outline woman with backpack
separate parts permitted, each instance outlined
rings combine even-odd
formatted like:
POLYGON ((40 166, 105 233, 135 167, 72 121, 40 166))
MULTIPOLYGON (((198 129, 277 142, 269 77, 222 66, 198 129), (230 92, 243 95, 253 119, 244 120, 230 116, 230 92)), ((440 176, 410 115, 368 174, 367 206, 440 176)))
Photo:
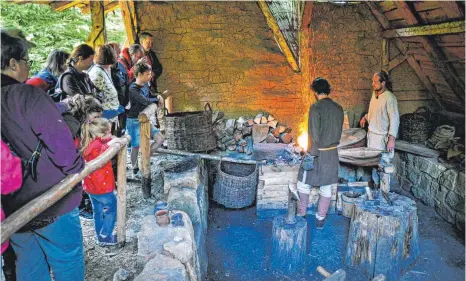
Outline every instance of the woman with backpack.
POLYGON ((31 78, 26 81, 26 85, 27 84, 43 89, 55 102, 59 101, 59 97, 55 97, 55 89, 58 82, 58 79, 62 73, 64 73, 67 68, 66 62, 71 55, 67 52, 63 51, 59 49, 55 49, 49 54, 44 68, 31 78))
POLYGON ((86 72, 93 63, 95 52, 93 48, 85 44, 81 44, 74 49, 69 59, 68 68, 60 77, 58 81, 59 84, 56 90, 56 94, 60 100, 77 95, 92 95, 97 97, 97 90, 86 72))

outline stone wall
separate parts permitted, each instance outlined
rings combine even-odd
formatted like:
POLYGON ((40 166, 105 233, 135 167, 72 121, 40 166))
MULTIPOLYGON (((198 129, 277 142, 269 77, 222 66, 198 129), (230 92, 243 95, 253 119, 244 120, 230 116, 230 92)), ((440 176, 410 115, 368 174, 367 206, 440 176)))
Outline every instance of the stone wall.
MULTIPOLYGON (((282 54, 264 17, 256 2, 157 2, 135 1, 138 29, 154 34, 154 48, 165 70, 159 79, 160 91, 167 88, 172 92, 174 111, 186 111, 202 108, 203 103, 208 102, 231 117, 251 115, 265 110, 295 129, 295 135, 305 120, 310 101, 303 93, 305 87, 303 74, 293 72, 282 54)), ((361 113, 367 108, 371 93, 371 78, 373 73, 380 70, 381 52, 381 28, 365 4, 349 5, 339 5, 313 2, 309 49, 310 71, 309 75, 311 80, 319 76, 328 78, 332 86, 334 98, 349 112, 350 123, 355 126, 361 113)), ((419 106, 430 102, 419 80, 408 64, 402 64, 392 71, 395 93, 398 98, 401 113, 411 112, 419 106)))
POLYGON ((435 208, 439 215, 443 217, 448 222, 455 225, 458 229, 464 232, 465 222, 465 175, 464 171, 459 171, 453 168, 449 168, 439 162, 435 159, 418 156, 408 153, 403 153, 397 152, 394 159, 395 171, 394 176, 399 182, 402 188, 410 192, 425 204, 435 208))

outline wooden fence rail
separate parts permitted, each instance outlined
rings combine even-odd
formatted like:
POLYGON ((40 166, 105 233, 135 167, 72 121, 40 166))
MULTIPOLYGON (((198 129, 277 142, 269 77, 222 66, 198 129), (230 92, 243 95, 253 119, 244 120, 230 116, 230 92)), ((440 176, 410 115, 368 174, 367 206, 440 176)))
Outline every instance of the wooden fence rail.
POLYGON ((19 230, 19 229, 45 210, 50 207, 67 194, 79 183, 87 176, 96 170, 102 167, 116 155, 119 153, 118 162, 118 187, 117 191, 118 195, 117 208, 118 208, 117 221, 118 242, 122 245, 125 241, 125 219, 126 197, 126 148, 130 140, 130 136, 126 135, 120 138, 121 143, 114 143, 100 156, 96 159, 87 163, 84 168, 80 173, 67 176, 66 178, 38 197, 34 199, 6 218, 1 224, 1 243, 5 242, 9 237, 19 230))

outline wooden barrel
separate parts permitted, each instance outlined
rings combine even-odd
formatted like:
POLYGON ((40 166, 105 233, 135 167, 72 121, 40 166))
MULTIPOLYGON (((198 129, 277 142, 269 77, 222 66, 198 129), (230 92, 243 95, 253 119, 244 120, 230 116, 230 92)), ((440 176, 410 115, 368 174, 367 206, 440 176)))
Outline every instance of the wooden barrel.
POLYGON ((354 206, 354 202, 356 198, 360 197, 362 195, 361 193, 350 191, 346 191, 348 192, 345 192, 341 195, 342 199, 342 215, 348 218, 351 218, 353 213, 354 206))
POLYGON ((389 205, 384 199, 377 198, 376 200, 365 200, 361 197, 355 199, 354 211, 351 222, 346 251, 346 255, 344 261, 347 266, 361 270, 370 280, 379 274, 385 275, 388 280, 400 280, 403 274, 415 261, 419 254, 419 243, 417 210, 416 203, 407 197, 393 193, 388 193, 393 205, 389 205))
POLYGON ((212 112, 209 104, 206 104, 206 109, 205 111, 170 113, 165 116, 166 130, 165 138, 167 142, 168 149, 190 151, 195 152, 208 151, 213 150, 216 146, 216 141, 212 126, 212 112))

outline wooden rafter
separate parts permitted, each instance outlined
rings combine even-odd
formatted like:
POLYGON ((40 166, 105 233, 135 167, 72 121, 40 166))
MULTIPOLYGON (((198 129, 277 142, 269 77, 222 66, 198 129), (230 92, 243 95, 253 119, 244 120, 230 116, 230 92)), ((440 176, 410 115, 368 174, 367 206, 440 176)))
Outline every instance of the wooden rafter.
POLYGON ((384 31, 382 35, 384 38, 407 37, 421 36, 432 35, 442 35, 456 33, 465 33, 465 21, 456 21, 454 22, 450 22, 438 24, 420 26, 403 28, 388 30, 384 31))
POLYGON ((401 54, 399 54, 389 62, 388 71, 390 71, 405 61, 407 61, 406 60, 408 56, 401 54))
MULTIPOLYGON (((444 107, 440 99, 440 97, 437 91, 423 71, 421 67, 418 62, 413 58, 415 57, 409 56, 412 58, 407 59, 408 62, 428 90, 430 94, 434 99, 439 107, 444 110, 444 107)), ((388 20, 385 16, 379 9, 375 3, 370 1, 365 1, 374 16, 378 22, 382 25, 383 29, 387 30, 392 28, 388 20)), ((399 38, 394 38, 395 45, 403 56, 405 56, 407 52, 407 48, 405 43, 399 38)))
MULTIPOLYGON (((119 1, 115 0, 116 1, 110 1, 106 0, 105 2, 104 0, 104 12, 106 13, 111 12, 119 8, 119 1)), ((87 5, 81 8, 81 12, 86 14, 90 13, 90 7, 91 6, 87 5)))
POLYGON ((63 11, 70 8, 78 6, 83 6, 89 3, 89 1, 81 0, 76 0, 74 1, 55 1, 51 3, 50 4, 51 8, 56 11, 63 11))
POLYGON ((264 0, 259 0, 258 3, 260 8, 266 19, 268 25, 272 31, 277 42, 286 59, 290 65, 294 72, 299 72, 300 70, 298 64, 286 40, 269 8, 264 0))
MULTIPOLYGON (((426 50, 430 55, 439 72, 440 72, 450 88, 455 95, 461 102, 465 101, 464 85, 454 77, 458 76, 455 69, 450 64, 443 62, 447 60, 445 55, 437 45, 435 41, 424 37, 420 37, 420 41, 426 50)), ((395 4, 400 11, 404 18, 407 23, 414 25, 423 24, 422 19, 418 19, 413 12, 406 1, 394 1, 395 4)))

